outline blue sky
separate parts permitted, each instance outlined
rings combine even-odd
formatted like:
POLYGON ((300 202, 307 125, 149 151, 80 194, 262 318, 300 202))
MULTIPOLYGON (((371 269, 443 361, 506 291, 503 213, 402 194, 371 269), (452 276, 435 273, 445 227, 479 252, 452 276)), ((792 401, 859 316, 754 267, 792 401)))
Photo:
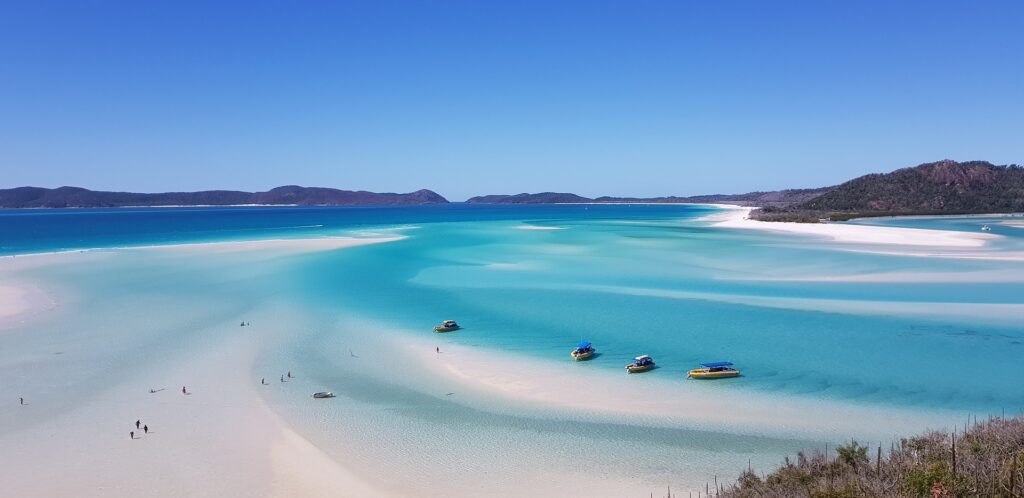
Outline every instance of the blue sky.
POLYGON ((261 2, 33 2, 0 1, 0 187, 77 185, 98 189, 153 191, 225 188, 260 190, 287 183, 394 192, 430 188, 456 201, 477 194, 551 190, 593 195, 680 195, 828 185, 856 176, 941 159, 985 159, 1000 164, 1024 161, 1024 1, 870 1, 528 2, 471 1, 261 2))

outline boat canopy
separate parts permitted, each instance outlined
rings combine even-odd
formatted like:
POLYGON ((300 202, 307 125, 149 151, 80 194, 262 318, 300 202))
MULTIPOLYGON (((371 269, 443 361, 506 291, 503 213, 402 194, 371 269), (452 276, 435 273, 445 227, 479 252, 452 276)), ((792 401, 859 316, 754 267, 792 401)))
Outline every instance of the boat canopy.
POLYGON ((591 343, 586 341, 582 341, 577 345, 577 349, 583 349, 583 350, 587 349, 591 347, 591 343))
POLYGON ((731 362, 724 361, 722 362, 702 363, 701 365, 704 367, 708 368, 725 367, 731 366, 734 364, 731 362))
POLYGON ((637 361, 649 360, 650 359, 649 355, 643 355, 635 358, 636 362, 637 361))

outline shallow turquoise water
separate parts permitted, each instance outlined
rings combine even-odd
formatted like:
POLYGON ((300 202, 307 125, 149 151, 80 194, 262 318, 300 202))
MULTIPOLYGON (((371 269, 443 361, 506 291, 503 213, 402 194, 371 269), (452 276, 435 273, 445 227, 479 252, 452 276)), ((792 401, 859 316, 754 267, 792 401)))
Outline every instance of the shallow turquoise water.
MULTIPOLYGON (((0 390, 6 397, 26 389, 56 406, 72 406, 91 395, 90 387, 164 364, 216 341, 221 335, 245 333, 235 325, 241 317, 282 329, 278 342, 267 345, 258 369, 301 371, 304 391, 332 388, 345 403, 309 406, 305 395, 267 394, 272 405, 339 460, 352 457, 340 448, 372 446, 412 478, 443 488, 448 476, 431 465, 441 454, 460 472, 483 471, 516 462, 503 479, 547 468, 561 475, 623 472, 620 455, 635 455, 631 469, 643 483, 668 477, 737 472, 749 458, 763 468, 790 452, 820 444, 812 437, 792 438, 653 424, 643 420, 609 420, 529 413, 505 406, 471 406, 403 378, 409 371, 370 372, 353 369, 344 352, 379 334, 430 338, 443 349, 453 343, 550 363, 565 363, 570 348, 581 339, 593 341, 602 355, 580 368, 617 373, 631 356, 650 353, 660 363, 653 379, 684 381, 685 371, 703 361, 733 360, 745 377, 713 384, 709 389, 776 396, 780 403, 801 399, 934 412, 1013 413, 1024 407, 1024 317, 990 305, 1024 305, 1024 270, 1020 262, 913 257, 851 252, 848 246, 790 235, 715 228, 699 218, 715 210, 688 206, 450 206, 446 207, 359 209, 291 208, 2 212, 0 218, 3 252, 15 253, 204 241, 344 235, 404 235, 405 239, 382 244, 263 260, 226 255, 192 258, 138 251, 95 251, 95 263, 35 269, 30 275, 63 290, 70 316, 0 335, 0 375, 12 381, 0 390), (465 328, 454 334, 434 335, 430 327, 445 318, 458 319, 465 328), (565 458, 580 463, 570 470, 559 466, 565 458), (488 440, 506 452, 476 444, 488 440)), ((978 220, 922 219, 872 222, 942 229, 973 229, 978 220)), ((1023 229, 999 225, 1006 236, 991 246, 996 253, 1024 248, 1023 229)), ((20 429, 0 412, 0 434, 20 429)))

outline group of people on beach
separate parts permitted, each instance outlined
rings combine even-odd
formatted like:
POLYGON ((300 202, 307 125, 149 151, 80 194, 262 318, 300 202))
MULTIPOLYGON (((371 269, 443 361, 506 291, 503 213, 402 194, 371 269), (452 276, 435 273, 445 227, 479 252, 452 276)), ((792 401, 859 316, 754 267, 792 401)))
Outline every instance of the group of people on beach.
MULTIPOLYGON (((136 433, 140 428, 141 420, 136 420, 135 423, 136 431, 130 431, 130 438, 134 440, 136 437, 136 433)), ((148 425, 141 425, 141 430, 147 435, 149 431, 148 425)))
MULTIPOLYGON (((289 379, 293 378, 291 373, 289 370, 286 375, 281 375, 280 380, 280 382, 286 382, 285 377, 287 376, 288 380, 289 379)), ((270 385, 266 382, 265 378, 261 378, 261 385, 270 385)))

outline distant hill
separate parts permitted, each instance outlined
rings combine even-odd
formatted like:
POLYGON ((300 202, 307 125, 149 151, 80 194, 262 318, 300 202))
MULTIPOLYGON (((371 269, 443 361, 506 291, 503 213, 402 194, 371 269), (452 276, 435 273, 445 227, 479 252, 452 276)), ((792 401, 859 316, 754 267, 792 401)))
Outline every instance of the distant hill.
POLYGON ((593 199, 570 193, 545 192, 534 194, 523 193, 514 195, 489 195, 474 197, 465 202, 470 203, 515 204, 597 203, 724 203, 754 206, 784 206, 808 200, 829 191, 832 187, 814 189, 799 189, 739 194, 719 194, 684 197, 671 196, 647 198, 602 196, 593 199))
POLYGON ((414 205, 448 203, 445 198, 430 190, 421 190, 406 194, 340 190, 331 188, 284 186, 263 192, 226 191, 222 190, 191 192, 140 193, 96 191, 75 187, 63 187, 52 189, 33 187, 23 187, 8 189, 0 189, 0 208, 83 208, 139 206, 187 206, 208 205, 221 206, 254 204, 277 205, 314 205, 337 206, 386 205, 414 205))
POLYGON ((512 195, 489 195, 473 197, 465 201, 469 203, 492 204, 549 204, 572 203, 582 203, 593 202, 593 200, 588 198, 569 193, 543 192, 534 194, 524 193, 512 195))
POLYGON ((847 219, 854 217, 889 215, 992 213, 1024 211, 1024 168, 1018 165, 998 166, 982 161, 959 162, 944 160, 882 174, 871 174, 859 177, 839 185, 814 198, 783 207, 767 207, 752 214, 756 218, 768 221, 816 221, 820 218, 847 219))
POLYGON ((671 196, 667 197, 643 198, 619 197, 597 197, 594 202, 606 202, 610 203, 623 202, 679 203, 720 203, 750 206, 784 206, 809 200, 829 191, 833 186, 813 189, 791 189, 776 191, 760 191, 741 194, 717 194, 682 197, 671 196))

